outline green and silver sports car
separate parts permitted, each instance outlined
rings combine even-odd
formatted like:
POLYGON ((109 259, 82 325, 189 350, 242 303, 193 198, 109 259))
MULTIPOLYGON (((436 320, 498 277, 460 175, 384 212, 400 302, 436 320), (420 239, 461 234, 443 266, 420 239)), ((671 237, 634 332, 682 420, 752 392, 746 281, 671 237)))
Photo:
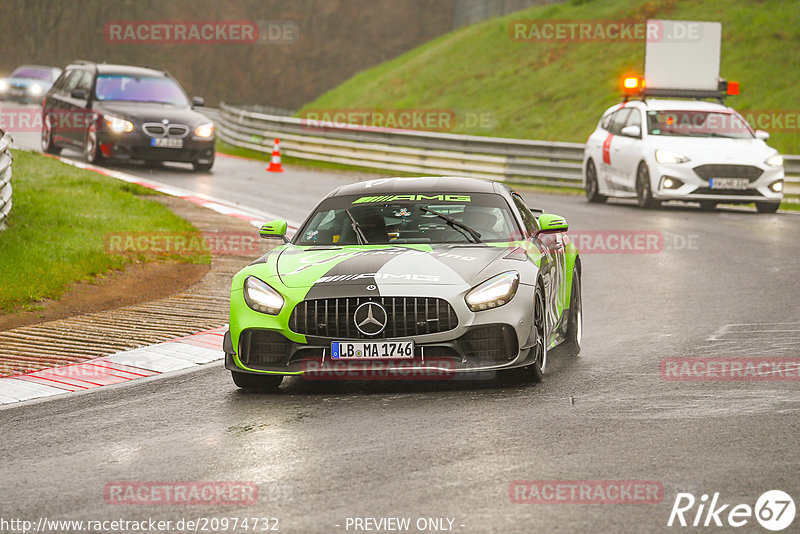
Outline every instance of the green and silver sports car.
POLYGON ((286 236, 286 221, 273 221, 261 227, 261 237, 281 239, 285 242, 234 275, 230 303, 230 328, 224 339, 225 363, 238 387, 260 390, 276 389, 285 375, 303 375, 307 378, 410 378, 481 376, 511 369, 535 382, 542 379, 549 349, 561 344, 573 355, 580 350, 582 321, 579 253, 566 234, 568 224, 562 217, 527 208, 520 196, 503 183, 456 177, 424 177, 380 179, 339 187, 320 202, 290 241, 286 236))

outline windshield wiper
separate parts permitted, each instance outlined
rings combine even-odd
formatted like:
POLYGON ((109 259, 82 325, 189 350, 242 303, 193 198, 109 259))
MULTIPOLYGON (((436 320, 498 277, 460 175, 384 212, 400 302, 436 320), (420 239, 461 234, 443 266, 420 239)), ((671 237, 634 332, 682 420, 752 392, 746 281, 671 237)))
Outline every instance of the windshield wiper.
POLYGON ((481 234, 467 225, 449 216, 443 214, 424 206, 420 206, 420 209, 425 212, 430 213, 443 219, 452 227, 467 237, 468 234, 473 238, 475 243, 481 242, 481 234), (464 231, 469 233, 465 233, 464 231))
POLYGON ((349 210, 349 208, 345 208, 344 210, 346 214, 347 214, 351 221, 351 225, 356 236, 358 240, 359 244, 365 244, 363 245, 369 244, 366 238, 361 229, 359 223, 355 219, 349 210))

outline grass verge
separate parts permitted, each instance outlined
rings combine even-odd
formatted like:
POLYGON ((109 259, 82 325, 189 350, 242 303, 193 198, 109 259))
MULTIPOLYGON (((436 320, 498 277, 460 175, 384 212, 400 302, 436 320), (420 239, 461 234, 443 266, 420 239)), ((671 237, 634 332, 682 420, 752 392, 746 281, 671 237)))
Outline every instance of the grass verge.
MULTIPOLYGON (((158 257, 145 254, 133 256, 111 255, 106 252, 106 236, 113 232, 144 232, 195 233, 196 229, 188 222, 180 218, 163 205, 145 197, 154 193, 147 188, 109 178, 93 172, 76 168, 37 154, 14 150, 13 175, 13 207, 8 220, 8 228, 0 234, 0 313, 37 308, 37 300, 60 297, 74 281, 98 281, 109 270, 123 268, 127 263, 135 261, 155 261, 158 257)), ((160 257, 164 261, 207 263, 210 256, 197 254, 160 257)))

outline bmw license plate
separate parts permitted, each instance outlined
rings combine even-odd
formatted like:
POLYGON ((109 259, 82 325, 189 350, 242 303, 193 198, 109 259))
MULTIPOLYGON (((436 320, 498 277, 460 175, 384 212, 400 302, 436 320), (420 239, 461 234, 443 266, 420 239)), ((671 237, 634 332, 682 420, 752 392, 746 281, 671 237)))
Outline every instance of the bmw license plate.
POLYGON ((157 147, 168 148, 174 148, 179 149, 183 148, 183 139, 179 138, 159 138, 151 138, 151 146, 157 147))
POLYGON ((711 190, 712 189, 732 189, 743 190, 749 188, 749 180, 746 178, 713 178, 709 180, 711 190))
POLYGON ((357 342, 331 342, 331 359, 338 360, 379 359, 414 359, 414 342, 410 340, 406 341, 357 342))

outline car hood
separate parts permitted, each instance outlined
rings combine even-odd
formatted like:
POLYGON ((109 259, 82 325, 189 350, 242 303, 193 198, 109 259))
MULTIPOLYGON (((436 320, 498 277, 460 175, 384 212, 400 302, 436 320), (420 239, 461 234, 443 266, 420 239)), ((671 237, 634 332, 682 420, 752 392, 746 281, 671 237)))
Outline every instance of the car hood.
POLYGON ((170 124, 186 124, 190 126, 194 126, 211 121, 200 113, 188 107, 152 103, 136 102, 98 102, 96 106, 97 110, 106 113, 112 114, 131 121, 143 123, 148 122, 161 122, 166 119, 170 124))
POLYGON ((391 246, 301 247, 290 245, 280 252, 276 265, 277 273, 284 285, 294 288, 329 285, 343 286, 436 285, 470 285, 482 280, 480 274, 490 265, 508 252, 509 248, 485 245, 463 246, 444 245, 440 246, 419 245, 391 246))
POLYGON ((10 85, 13 85, 19 87, 28 87, 34 84, 38 84, 45 90, 49 88, 52 84, 52 82, 47 81, 35 78, 28 78, 11 77, 3 79, 10 85))
POLYGON ((743 139, 709 138, 699 137, 693 138, 669 137, 658 137, 656 141, 651 139, 654 148, 662 148, 670 150, 690 158, 689 164, 697 165, 709 163, 728 164, 746 164, 763 166, 765 160, 774 153, 774 149, 770 147, 761 139, 743 139))

